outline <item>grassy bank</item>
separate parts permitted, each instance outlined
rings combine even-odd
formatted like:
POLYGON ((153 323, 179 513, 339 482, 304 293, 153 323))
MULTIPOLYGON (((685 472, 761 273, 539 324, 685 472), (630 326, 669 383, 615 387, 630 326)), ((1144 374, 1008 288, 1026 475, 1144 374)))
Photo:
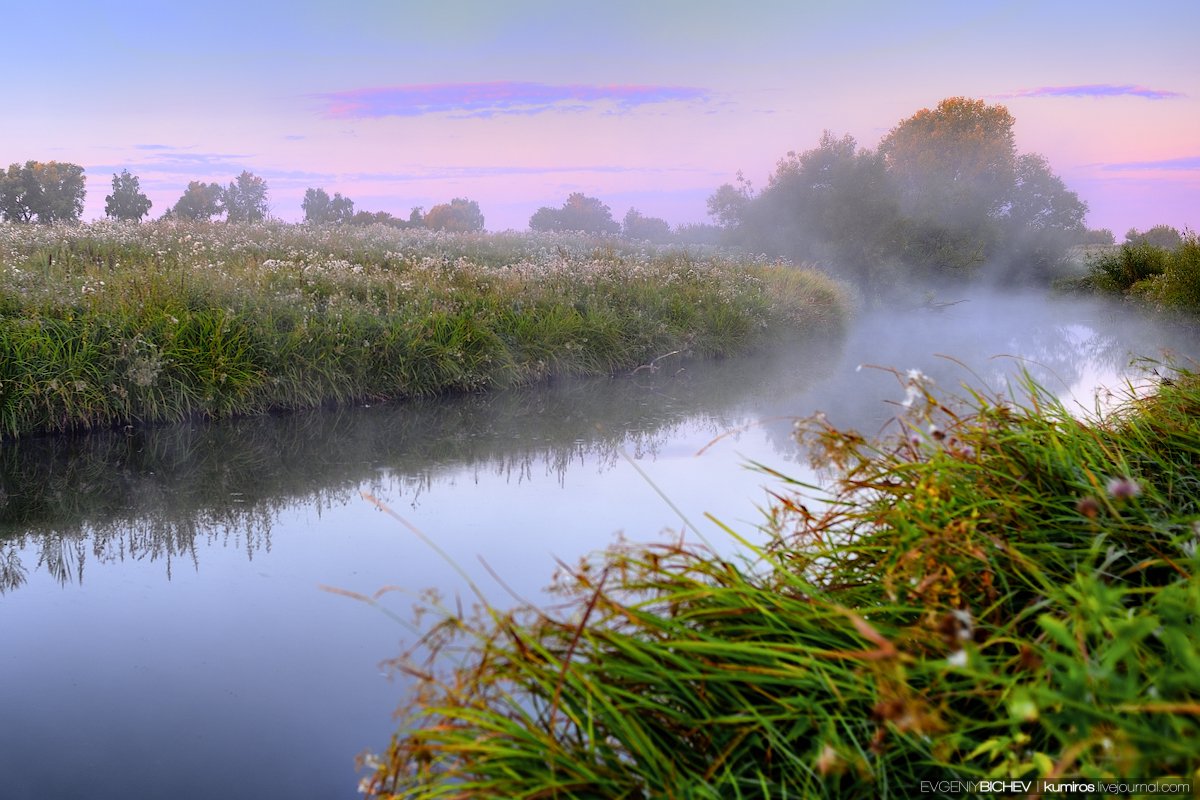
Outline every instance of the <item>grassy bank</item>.
POLYGON ((1200 316, 1200 241, 1195 233, 1187 233, 1178 247, 1168 248, 1144 242, 1123 245, 1119 248, 1103 252, 1089 259, 1088 275, 1063 283, 1066 288, 1120 297, 1140 302, 1158 310, 1180 312, 1193 316, 1200 316))
POLYGON ((292 409, 353 400, 402 398, 526 383, 554 375, 603 374, 635 368, 671 351, 720 356, 751 347, 765 332, 782 328, 813 332, 838 325, 846 311, 841 291, 826 278, 790 268, 560 235, 452 235, 385 228, 312 228, 284 225, 93 224, 79 227, 0 225, 0 435, 292 409))
POLYGON ((396 663, 419 684, 400 731, 365 782, 371 794, 384 797, 695 798, 867 798, 986 794, 962 786, 923 791, 921 781, 1030 780, 1109 782, 1200 781, 1200 377, 1178 372, 1153 397, 1136 399, 1103 420, 1082 423, 1036 386, 1026 403, 976 396, 954 403, 930 395, 921 374, 900 375, 910 402, 899 434, 877 443, 813 420, 798 433, 829 471, 835 487, 820 505, 805 498, 814 491, 783 478, 769 516, 770 544, 745 560, 726 560, 701 549, 673 544, 615 550, 564 570, 558 585, 564 605, 553 609, 482 610, 474 617, 443 608, 414 650, 396 663))

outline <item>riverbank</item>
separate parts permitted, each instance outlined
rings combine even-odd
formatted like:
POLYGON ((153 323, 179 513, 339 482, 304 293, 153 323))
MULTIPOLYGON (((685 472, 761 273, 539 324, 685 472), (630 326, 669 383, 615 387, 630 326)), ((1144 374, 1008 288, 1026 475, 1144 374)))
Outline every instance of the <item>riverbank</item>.
POLYGON ((1031 384, 1023 402, 978 393, 958 402, 934 395, 922 373, 896 374, 907 395, 903 425, 890 440, 872 441, 815 418, 797 432, 833 479, 824 503, 783 475, 767 520, 772 542, 745 560, 727 560, 683 543, 613 550, 563 571, 558 584, 564 603, 554 608, 487 609, 473 617, 445 608, 399 668, 420 682, 400 731, 364 783, 373 797, 451 797, 896 797, 989 793, 970 782, 985 780, 1155 784, 1162 794, 1166 783, 1200 784, 1200 625, 1200 376, 1173 371, 1152 396, 1134 398, 1102 420, 1080 421, 1049 393, 1031 384))
POLYGON ((1060 282, 1060 288, 1077 292, 1111 296, 1136 302, 1151 310, 1177 315, 1194 321, 1200 318, 1200 240, 1194 232, 1186 232, 1176 247, 1163 247, 1143 241, 1103 249, 1086 260, 1087 274, 1081 277, 1060 282))
POLYGON ((380 401, 526 384, 554 376, 611 374, 650 365, 669 352, 718 357, 743 352, 780 330, 819 335, 841 326, 848 302, 840 287, 820 274, 762 262, 573 236, 512 234, 446 234, 385 228, 317 228, 281 224, 237 225, 157 222, 143 225, 103 223, 75 226, 0 225, 0 435, 239 415, 358 401, 380 401))

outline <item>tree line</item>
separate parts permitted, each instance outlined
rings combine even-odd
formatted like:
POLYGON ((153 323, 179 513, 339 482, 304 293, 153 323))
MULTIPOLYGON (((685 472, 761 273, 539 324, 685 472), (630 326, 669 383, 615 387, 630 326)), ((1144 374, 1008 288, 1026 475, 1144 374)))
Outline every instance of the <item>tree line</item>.
MULTIPOLYGON (((86 192, 83 166, 58 161, 40 162, 31 160, 24 164, 14 163, 0 177, 0 218, 7 222, 32 223, 77 222, 82 214, 86 192)), ((163 217, 206 221, 221 213, 231 222, 264 220, 268 212, 266 182, 248 171, 244 172, 226 186, 193 181, 175 205, 163 217)), ((105 198, 105 215, 110 218, 127 221, 142 221, 154 204, 141 190, 138 177, 123 170, 112 177, 112 193, 105 198)))
MULTIPOLYGON (((78 222, 86 195, 83 166, 69 163, 28 161, 23 165, 14 163, 0 175, 0 218, 7 222, 30 223, 78 222)), ((477 201, 459 197, 426 210, 415 206, 406 220, 388 212, 356 210, 354 201, 338 192, 331 197, 324 188, 308 188, 301 205, 306 224, 384 224, 400 228, 423 228, 453 232, 476 232, 484 230, 485 219, 477 201)), ((163 218, 207 222, 219 217, 231 222, 254 222, 266 219, 269 214, 268 187, 264 179, 246 170, 227 185, 192 180, 176 203, 163 214, 163 218)), ((663 219, 645 216, 631 207, 622 226, 613 219, 610 208, 600 200, 577 192, 570 195, 560 209, 540 208, 529 221, 533 231, 574 231, 597 234, 622 234, 631 238, 667 243, 672 238, 671 226, 663 219)), ((105 215, 111 219, 139 222, 148 215, 154 203, 140 189, 139 178, 126 170, 113 174, 111 194, 106 196, 105 215)), ((683 226, 704 233, 712 226, 683 226)))
MULTIPOLYGON (((872 294, 902 278, 951 279, 989 271, 994 279, 1005 282, 1044 281, 1053 277, 1073 245, 1115 243, 1112 231, 1085 229, 1086 203, 1066 187, 1041 154, 1017 152, 1013 134, 1014 119, 1005 107, 956 96, 900 121, 874 149, 860 147, 853 137, 825 132, 813 149, 784 155, 760 192, 739 173, 737 183, 720 186, 708 199, 707 210, 714 223, 679 226, 674 231, 666 221, 631 208, 620 223, 602 200, 575 191, 558 207, 542 206, 529 219, 530 230, 616 234, 657 243, 678 242, 727 245, 817 264, 842 275, 872 294)), ((6 222, 77 221, 84 205, 83 168, 71 163, 29 161, 0 173, 0 214, 6 222)), ((485 218, 476 201, 460 197, 427 210, 416 206, 406 219, 381 211, 357 210, 351 198, 309 187, 302 202, 305 222, 315 224, 376 224, 457 232, 483 231, 485 218)), ((164 218, 250 222, 265 219, 269 212, 266 181, 246 170, 228 185, 192 181, 164 218)), ((117 220, 141 220, 153 205, 139 188, 138 179, 126 170, 113 175, 112 194, 106 197, 106 214, 117 220)), ((1147 237, 1177 241, 1180 233, 1166 225, 1145 232, 1129 231, 1126 241, 1147 237)))
POLYGON ((1014 119, 1004 106, 960 97, 943 100, 935 109, 923 109, 896 125, 874 149, 859 147, 854 138, 825 132, 814 148, 782 158, 760 192, 740 176, 736 184, 723 184, 708 200, 708 210, 721 229, 724 242, 801 261, 812 261, 838 272, 873 294, 900 278, 950 279, 987 273, 1000 282, 1044 281, 1054 276, 1072 245, 1113 237, 1110 231, 1088 232, 1083 224, 1088 205, 1065 186, 1042 155, 1017 153, 1013 133, 1014 119))

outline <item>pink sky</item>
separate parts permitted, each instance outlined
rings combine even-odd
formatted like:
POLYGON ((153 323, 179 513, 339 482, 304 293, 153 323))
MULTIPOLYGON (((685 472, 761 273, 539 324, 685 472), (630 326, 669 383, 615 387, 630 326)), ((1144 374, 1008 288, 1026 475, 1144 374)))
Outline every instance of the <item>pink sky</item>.
POLYGON ((25 5, 7 9, 9 30, 55 30, 54 59, 45 58, 46 39, 29 36, 10 41, 12 63, 38 64, 6 86, 8 116, 0 134, 0 161, 59 160, 84 164, 90 179, 85 217, 100 217, 113 172, 126 168, 138 175, 159 216, 192 180, 228 182, 245 168, 267 179, 274 215, 297 221, 304 189, 317 186, 352 197, 360 210, 385 210, 405 217, 410 209, 466 196, 479 202, 490 229, 524 229, 532 212, 577 190, 603 199, 619 219, 630 206, 675 223, 706 221, 705 198, 740 170, 759 187, 786 151, 813 148, 825 128, 872 148, 896 122, 946 97, 964 95, 1006 105, 1015 117, 1018 149, 1041 153, 1090 207, 1089 225, 1123 231, 1161 223, 1195 227, 1200 206, 1200 60, 1193 39, 1200 15, 1195 2, 1093 3, 843 3, 614 2, 597 6, 541 2, 426 4, 383 2, 232 3, 223 0, 198 6, 141 2, 25 5), (68 13, 74 25, 56 25, 68 13))

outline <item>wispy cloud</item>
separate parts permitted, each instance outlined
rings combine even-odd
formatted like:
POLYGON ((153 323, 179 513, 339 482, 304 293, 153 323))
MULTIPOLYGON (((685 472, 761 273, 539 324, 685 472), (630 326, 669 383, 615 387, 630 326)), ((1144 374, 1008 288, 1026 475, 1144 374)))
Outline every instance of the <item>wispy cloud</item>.
POLYGON ((534 175, 584 174, 661 174, 674 173, 712 175, 722 174, 711 170, 686 167, 656 167, 609 165, 568 165, 529 166, 507 165, 450 166, 425 168, 403 173, 384 173, 380 172, 343 174, 342 178, 356 182, 382 181, 387 182, 399 182, 534 175))
MULTIPOLYGON (((245 169, 253 169, 246 160, 248 156, 239 154, 182 152, 175 150, 154 148, 147 151, 145 157, 133 160, 117 168, 127 168, 131 171, 185 177, 198 180, 211 179, 227 174, 235 176, 245 169)), ((89 170, 109 170, 113 165, 90 165, 89 170)))
POLYGON ((1153 100, 1159 100, 1184 97, 1182 93, 1129 84, 1122 85, 1110 84, 1089 84, 1085 85, 1049 86, 1018 90, 1014 92, 994 96, 998 98, 1055 97, 1109 97, 1130 96, 1153 100))
POLYGON ((1171 171, 1191 171, 1200 170, 1200 156, 1193 156, 1150 161, 1135 161, 1104 164, 1102 169, 1110 171, 1156 170, 1171 171))
POLYGON ((374 118, 390 116, 417 116, 442 113, 481 117, 503 114, 535 114, 550 111, 580 111, 600 105, 615 105, 618 110, 626 111, 643 105, 677 101, 704 101, 710 96, 708 90, 695 87, 647 85, 556 85, 532 82, 497 81, 493 82, 409 85, 360 89, 314 95, 325 103, 324 115, 335 118, 374 118))
POLYGON ((246 170, 277 184, 306 183, 329 181, 338 177, 331 173, 273 168, 256 165, 249 154, 195 152, 166 145, 135 145, 135 149, 147 152, 142 156, 118 163, 95 163, 85 165, 89 174, 98 175, 127 169, 140 177, 144 186, 168 187, 194 180, 216 180, 220 182, 231 179, 246 170))

